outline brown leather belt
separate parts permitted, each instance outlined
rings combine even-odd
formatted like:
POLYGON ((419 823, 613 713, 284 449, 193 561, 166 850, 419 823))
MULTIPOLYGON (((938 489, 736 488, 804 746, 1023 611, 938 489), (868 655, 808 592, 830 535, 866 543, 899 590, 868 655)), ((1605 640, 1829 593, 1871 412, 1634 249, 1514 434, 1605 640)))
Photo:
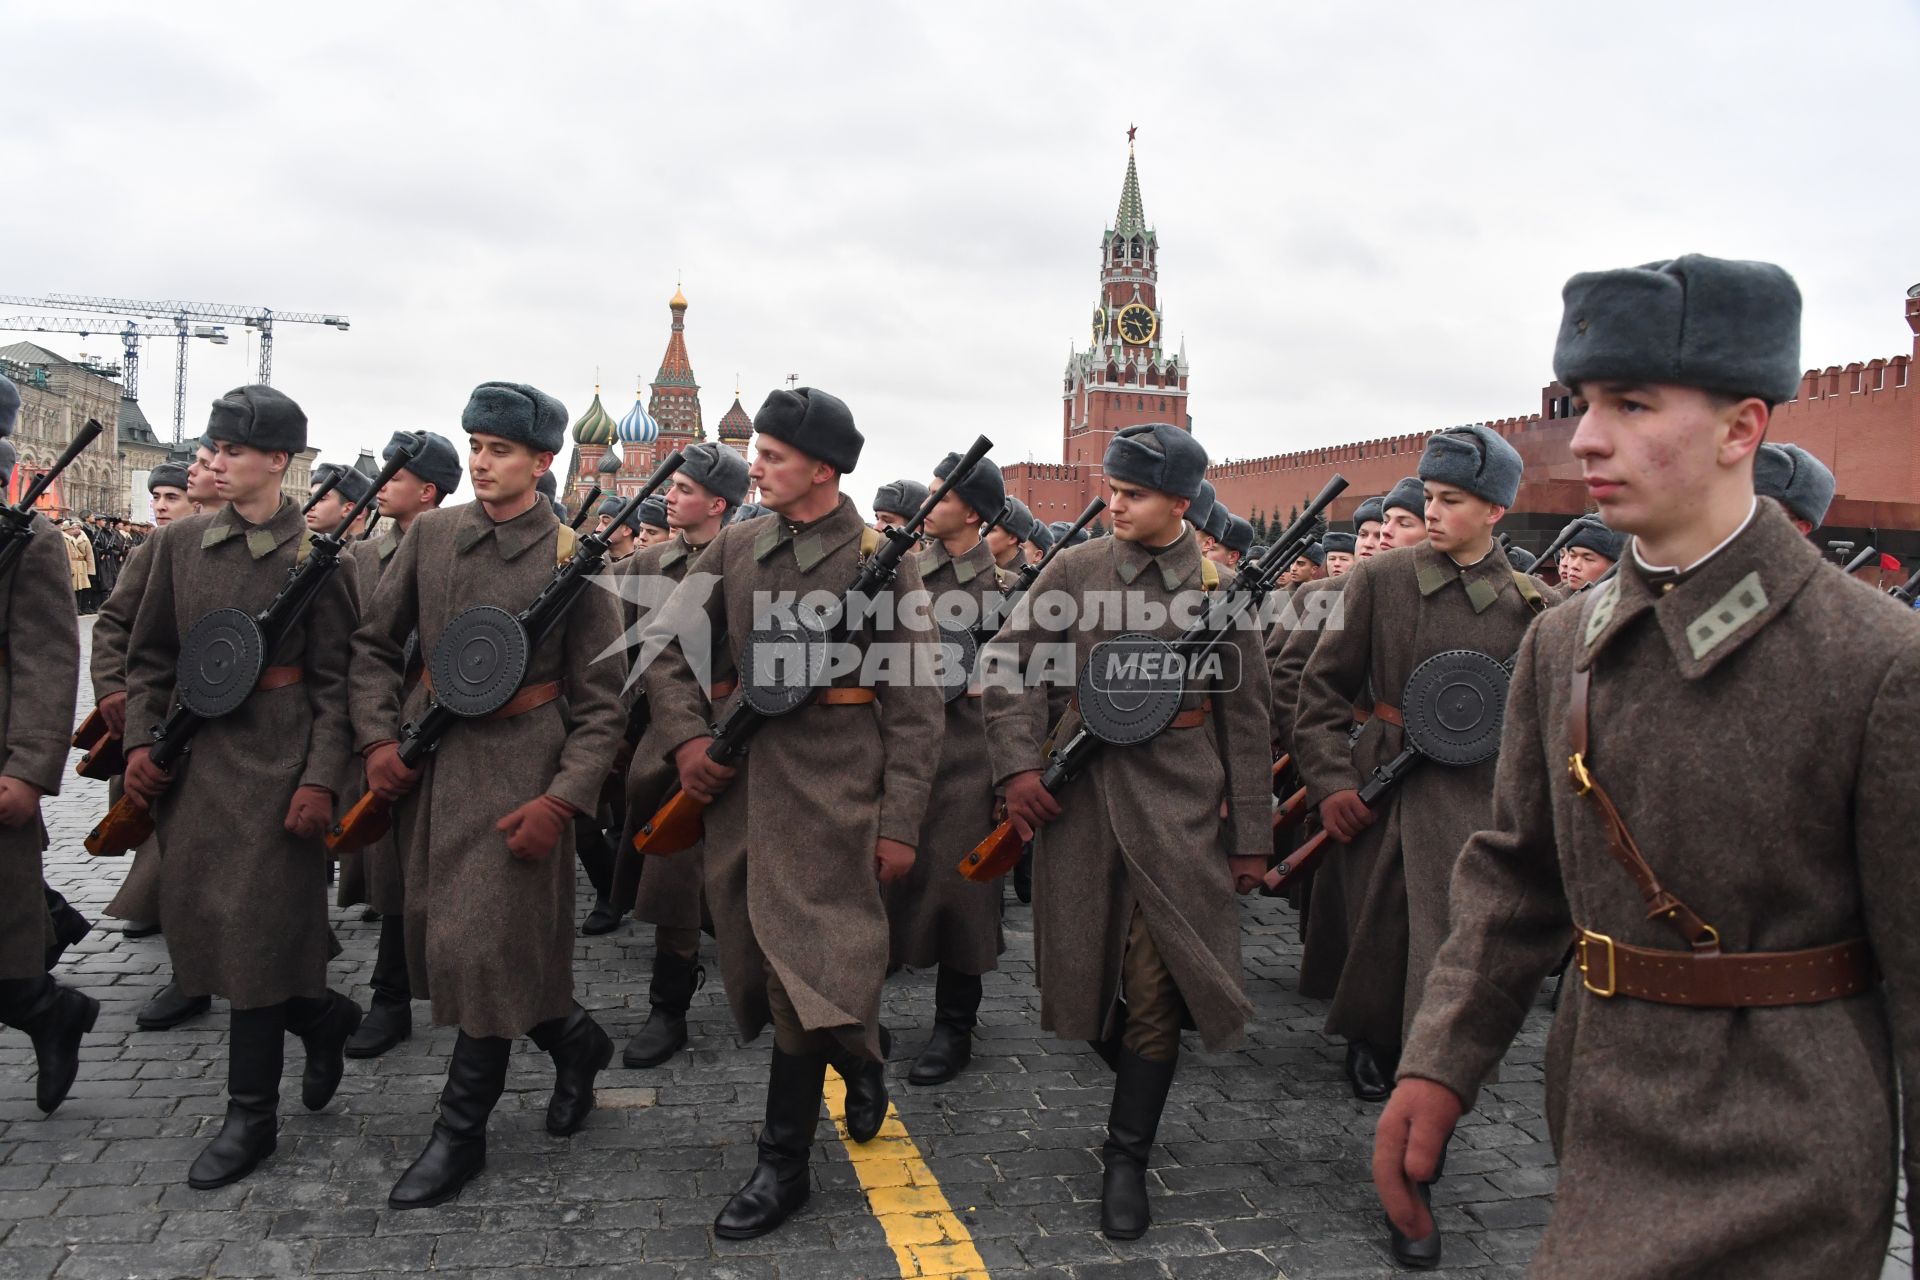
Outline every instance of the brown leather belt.
POLYGON ((830 687, 821 691, 814 700, 817 705, 857 705, 873 703, 876 699, 875 691, 870 688, 848 687, 830 687))
MULTIPOLYGON (((1391 704, 1380 701, 1376 701, 1373 705, 1370 718, 1381 720, 1398 728, 1404 729, 1404 721, 1402 713, 1399 708, 1391 704)), ((1361 715, 1356 713, 1356 720, 1365 723, 1361 715)))
POLYGON ((710 702, 717 703, 732 695, 738 689, 738 679, 728 679, 717 682, 710 687, 709 692, 710 702))
MULTIPOLYGON (((565 693, 566 685, 565 680, 554 680, 524 686, 505 704, 496 710, 477 719, 488 720, 501 720, 515 717, 555 701, 565 693)), ((431 674, 423 670, 421 682, 430 694, 432 690, 431 674)))
POLYGON ((1581 927, 1576 940, 1576 959, 1585 990, 1604 999, 1620 995, 1663 1004, 1727 1008, 1810 1004, 1856 995, 1871 990, 1879 981, 1879 970, 1867 941, 1857 940, 1797 951, 1706 954, 1631 946, 1581 927))
POLYGON ((255 685, 256 691, 268 691, 300 683, 304 677, 303 667, 298 666, 279 666, 265 668, 255 685))

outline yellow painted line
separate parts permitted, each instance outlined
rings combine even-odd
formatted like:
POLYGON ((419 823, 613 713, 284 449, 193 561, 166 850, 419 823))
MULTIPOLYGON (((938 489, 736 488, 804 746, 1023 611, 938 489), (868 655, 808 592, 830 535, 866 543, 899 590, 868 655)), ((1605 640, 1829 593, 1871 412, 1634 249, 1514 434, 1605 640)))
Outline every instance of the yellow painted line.
POLYGON ((848 1138, 845 1120, 845 1087, 837 1071, 828 1070, 823 1093, 837 1133, 849 1155, 872 1211, 884 1230, 904 1278, 947 1277, 988 1280, 989 1273, 964 1224, 953 1209, 891 1103, 880 1133, 870 1143, 858 1144, 848 1138))

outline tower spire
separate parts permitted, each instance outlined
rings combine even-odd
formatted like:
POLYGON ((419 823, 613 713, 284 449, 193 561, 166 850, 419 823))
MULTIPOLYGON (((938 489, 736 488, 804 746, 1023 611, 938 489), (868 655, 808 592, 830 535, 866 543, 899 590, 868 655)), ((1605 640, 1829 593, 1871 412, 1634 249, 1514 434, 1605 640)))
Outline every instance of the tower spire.
POLYGON ((1137 127, 1130 126, 1128 130, 1129 148, 1129 159, 1115 220, 1115 233, 1124 236, 1131 236, 1145 230, 1145 223, 1134 150, 1134 135, 1137 127))

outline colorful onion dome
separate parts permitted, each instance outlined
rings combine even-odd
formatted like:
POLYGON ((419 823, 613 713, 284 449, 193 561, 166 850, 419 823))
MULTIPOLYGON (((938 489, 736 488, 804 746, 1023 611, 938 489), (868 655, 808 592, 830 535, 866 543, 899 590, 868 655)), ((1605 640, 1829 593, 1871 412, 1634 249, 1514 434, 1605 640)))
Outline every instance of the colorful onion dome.
POLYGON ((615 422, 603 407, 597 387, 590 407, 573 427, 572 436, 576 444, 592 446, 609 446, 615 441, 617 428, 615 422))
POLYGON ((628 414, 620 420, 617 430, 619 440, 626 444, 651 444, 659 438, 660 425, 647 411, 644 402, 637 392, 635 404, 628 414))

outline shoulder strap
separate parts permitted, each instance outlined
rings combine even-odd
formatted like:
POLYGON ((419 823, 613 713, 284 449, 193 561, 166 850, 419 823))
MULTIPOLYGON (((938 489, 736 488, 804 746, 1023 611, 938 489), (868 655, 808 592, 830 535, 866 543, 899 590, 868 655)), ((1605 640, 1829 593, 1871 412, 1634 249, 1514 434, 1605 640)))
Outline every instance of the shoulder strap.
POLYGON ((1535 580, 1532 575, 1516 569, 1512 571, 1516 587, 1530 612, 1536 616, 1545 612, 1548 605, 1535 580))
POLYGON ((1206 557, 1202 557, 1200 565, 1201 589, 1205 592, 1212 592, 1218 588, 1220 581, 1220 575, 1218 563, 1206 557))
POLYGON ((1569 741, 1572 751, 1567 765, 1575 792, 1592 800, 1606 829, 1609 852, 1634 881, 1647 904, 1647 919, 1666 918, 1696 952, 1709 953, 1719 951, 1718 932, 1664 887, 1641 851, 1607 792, 1593 776, 1588 762, 1591 679, 1591 668, 1574 670, 1568 714, 1569 741))
POLYGON ((878 552, 882 544, 883 536, 879 531, 868 526, 862 528, 860 539, 860 554, 864 557, 870 557, 878 552))
POLYGON ((309 558, 314 538, 313 532, 309 529, 303 529, 300 536, 299 544, 296 551, 296 566, 303 563, 309 558))
POLYGON ((556 545, 556 566, 563 565, 570 561, 576 552, 578 539, 574 529, 562 523, 559 527, 556 545))

